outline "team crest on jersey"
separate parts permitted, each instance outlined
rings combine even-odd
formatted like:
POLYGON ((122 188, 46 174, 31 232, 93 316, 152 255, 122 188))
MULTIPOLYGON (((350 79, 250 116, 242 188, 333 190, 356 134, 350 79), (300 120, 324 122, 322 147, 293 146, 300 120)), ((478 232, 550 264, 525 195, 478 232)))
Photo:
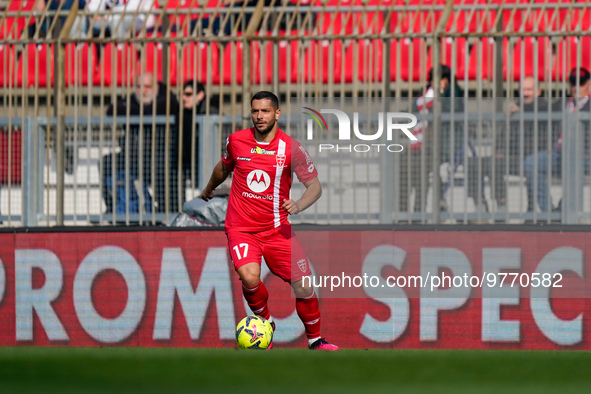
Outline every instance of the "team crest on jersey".
POLYGON ((284 154, 277 154, 276 157, 276 162, 278 167, 283 167, 285 164, 286 159, 286 155, 284 154))
POLYGON ((297 264, 300 270, 304 273, 306 272, 307 264, 305 259, 301 259, 297 261, 297 264))

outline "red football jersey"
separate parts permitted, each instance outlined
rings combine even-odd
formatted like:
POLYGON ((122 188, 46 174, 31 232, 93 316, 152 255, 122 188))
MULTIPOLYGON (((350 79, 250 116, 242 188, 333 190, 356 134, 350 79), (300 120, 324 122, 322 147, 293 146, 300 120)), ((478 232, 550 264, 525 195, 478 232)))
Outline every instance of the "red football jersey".
POLYGON ((227 141, 226 151, 222 159, 228 170, 234 172, 225 225, 227 230, 251 232, 262 231, 279 227, 282 223, 287 223, 287 212, 281 208, 283 201, 290 198, 289 194, 292 182, 292 174, 295 172, 300 182, 304 183, 318 176, 317 171, 308 153, 302 145, 278 129, 275 138, 269 143, 257 142, 254 137, 254 127, 236 132, 230 135, 227 141))

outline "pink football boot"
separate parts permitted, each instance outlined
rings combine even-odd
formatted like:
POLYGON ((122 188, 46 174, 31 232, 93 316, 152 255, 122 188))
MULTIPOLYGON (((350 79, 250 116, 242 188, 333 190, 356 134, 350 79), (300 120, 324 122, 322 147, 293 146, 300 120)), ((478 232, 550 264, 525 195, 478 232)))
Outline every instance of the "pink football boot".
POLYGON ((336 346, 327 342, 324 338, 320 338, 311 345, 309 347, 310 350, 319 350, 332 351, 336 351, 340 349, 336 346))

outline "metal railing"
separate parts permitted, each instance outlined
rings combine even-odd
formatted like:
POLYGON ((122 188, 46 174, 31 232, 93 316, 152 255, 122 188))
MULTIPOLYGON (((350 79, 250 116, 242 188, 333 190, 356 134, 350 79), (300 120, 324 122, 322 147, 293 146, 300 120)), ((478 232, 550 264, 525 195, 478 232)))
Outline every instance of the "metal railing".
MULTIPOLYGON (((399 5, 387 0, 301 2, 282 1, 205 4, 196 0, 148 1, 146 9, 77 9, 78 2, 59 2, 59 8, 36 9, 33 1, 0 2, 0 109, 5 145, 16 143, 11 136, 31 121, 35 130, 49 131, 34 146, 44 146, 43 189, 42 219, 37 224, 82 224, 100 222, 158 222, 173 214, 170 190, 162 209, 160 200, 147 214, 126 212, 122 215, 106 216, 99 177, 100 165, 84 165, 84 160, 100 162, 102 155, 118 145, 117 133, 109 130, 127 131, 134 122, 153 122, 128 109, 114 118, 106 116, 109 107, 141 95, 144 88, 136 88, 137 76, 154 73, 162 91, 180 98, 186 80, 202 81, 207 95, 203 118, 215 120, 216 111, 223 117, 213 131, 216 139, 203 153, 222 151, 223 135, 249 125, 249 96, 259 90, 279 92, 285 115, 294 116, 289 99, 296 97, 408 97, 411 103, 426 90, 429 68, 434 67, 433 85, 439 86, 439 59, 452 68, 451 83, 460 83, 464 97, 504 97, 512 101, 521 94, 520 86, 529 76, 545 97, 562 100, 571 93, 570 69, 591 68, 591 5, 586 2, 528 2, 484 1, 473 4, 462 1, 409 1, 399 5), (104 141, 92 140, 102 133, 104 141), (86 189, 85 198, 77 192, 86 189)), ((499 159, 479 152, 494 149, 499 141, 486 135, 491 129, 495 135, 513 127, 498 105, 494 117, 481 104, 473 104, 466 121, 462 112, 453 115, 464 120, 462 141, 470 141, 473 148, 433 140, 433 155, 412 155, 377 164, 408 169, 405 174, 397 171, 388 193, 360 191, 348 208, 346 188, 384 182, 369 165, 348 184, 339 184, 333 192, 343 191, 338 213, 325 209, 301 218, 333 223, 420 222, 520 222, 584 221, 588 218, 567 214, 565 205, 537 208, 528 213, 527 206, 538 205, 538 194, 526 190, 539 187, 537 177, 529 187, 524 176, 525 151, 499 159), (418 195, 417 184, 421 186, 420 200, 425 200, 421 209, 409 208, 418 195), (498 189, 508 189, 504 204, 498 203, 498 189), (371 209, 358 206, 364 197, 371 201, 371 209), (478 151, 458 158, 458 150, 468 151, 478 151), (420 172, 413 171, 413 159, 419 163, 420 172)), ((30 225, 31 210, 22 206, 29 159, 24 155, 29 139, 21 148, 21 179, 2 181, 0 188, 0 219, 8 226, 30 225)), ((552 173, 552 167, 546 176, 556 202, 569 178, 552 173)), ((205 164, 199 166, 201 173, 188 176, 187 197, 206 179, 205 164)), ((164 129, 175 127, 173 99, 169 99, 162 112, 164 129)), ((568 116, 562 105, 562 115, 552 114, 548 129, 564 130, 568 116)), ((197 132, 192 129, 195 160, 208 162, 197 146, 197 132)), ((10 146, 0 159, 13 169, 14 147, 10 146)), ((445 136, 446 121, 433 122, 435 136, 445 136)), ((529 124, 527 112, 520 117, 519 133, 524 134, 529 124)), ((580 183, 582 208, 586 212, 586 183, 580 183)), ((184 199, 182 185, 176 185, 178 200, 177 207, 184 199)), ((436 104, 432 117, 446 119, 436 104)), ((124 153, 132 148, 125 145, 119 147, 124 153)))

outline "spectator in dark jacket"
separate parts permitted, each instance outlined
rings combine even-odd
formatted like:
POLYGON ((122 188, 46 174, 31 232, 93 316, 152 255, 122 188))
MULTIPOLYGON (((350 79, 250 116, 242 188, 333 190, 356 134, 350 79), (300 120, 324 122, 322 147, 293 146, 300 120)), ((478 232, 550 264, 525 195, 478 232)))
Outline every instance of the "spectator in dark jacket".
MULTIPOLYGON (((207 100, 204 84, 192 80, 188 80, 183 84, 182 107, 181 112, 179 116, 181 124, 181 128, 178 133, 182 135, 182 147, 183 179, 193 181, 193 179, 197 185, 199 181, 198 175, 199 165, 199 145, 201 133, 205 132, 205 130, 200 130, 199 124, 197 124, 195 116, 203 115, 207 115, 207 100)), ((210 114, 218 114, 218 108, 210 106, 209 111, 210 114)))
MULTIPOLYGON (((511 167, 519 168, 519 160, 523 157, 523 166, 526 177, 528 211, 534 211, 534 167, 537 160, 538 186, 537 201, 539 206, 545 210, 548 204, 547 193, 542 192, 540 186, 547 189, 547 179, 548 173, 547 168, 548 158, 547 154, 548 144, 547 113, 550 104, 541 95, 541 89, 536 89, 536 80, 532 77, 525 77, 521 84, 521 98, 517 101, 509 104, 508 111, 512 118, 509 140, 509 147, 503 149, 510 157, 511 167), (518 113, 534 113, 536 105, 539 116, 537 123, 531 120, 523 121, 523 136, 520 131, 521 123, 518 119, 518 113), (537 147, 536 143, 536 126, 537 128, 537 147), (521 142, 523 137, 523 145, 521 142)), ((550 135, 552 147, 556 142, 558 135, 550 135)), ((504 147, 504 140, 496 145, 504 147)))
MULTIPOLYGON (((168 152, 166 150, 166 125, 160 124, 156 125, 154 155, 152 151, 152 119, 145 119, 141 131, 137 121, 130 121, 131 125, 125 135, 120 136, 118 140, 122 152, 105 155, 102 160, 103 173, 101 178, 103 186, 103 195, 107 208, 107 212, 112 212, 115 204, 112 194, 112 182, 123 183, 122 175, 127 171, 133 180, 139 179, 140 171, 140 157, 143 161, 142 176, 147 185, 153 185, 154 197, 157 212, 164 212, 166 208, 166 163, 168 163, 169 175, 168 183, 169 197, 169 210, 173 212, 178 210, 178 180, 177 176, 178 138, 178 130, 176 126, 176 119, 179 109, 178 101, 172 93, 167 94, 165 87, 158 83, 152 73, 145 73, 137 77, 135 89, 128 102, 128 98, 120 98, 115 105, 108 108, 107 116, 116 116, 161 115, 168 116, 169 129, 168 152), (126 167, 126 149, 129 145, 129 167, 126 167), (143 137, 143 148, 140 152, 140 131, 143 137), (155 164, 155 171, 152 175, 152 160, 155 164), (116 166, 116 175, 113 170, 113 160, 116 166)), ((147 213, 152 210, 144 206, 147 213)), ((121 195, 116 199, 120 201, 121 195)))

